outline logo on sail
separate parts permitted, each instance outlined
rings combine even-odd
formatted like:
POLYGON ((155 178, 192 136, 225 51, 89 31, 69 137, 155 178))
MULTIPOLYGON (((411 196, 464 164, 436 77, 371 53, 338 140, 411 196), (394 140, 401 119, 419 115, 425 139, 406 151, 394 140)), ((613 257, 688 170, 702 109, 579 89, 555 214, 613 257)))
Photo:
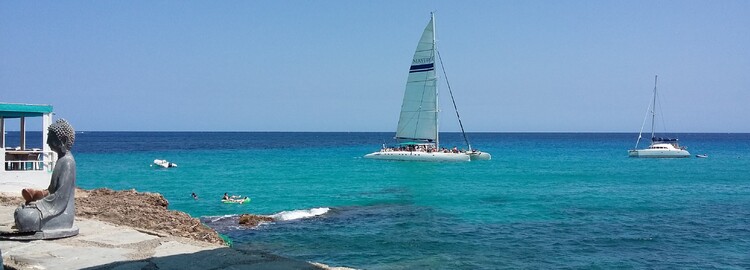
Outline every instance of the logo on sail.
POLYGON ((410 73, 419 72, 429 71, 434 70, 434 57, 429 57, 425 58, 413 59, 413 62, 410 68, 410 73))
POLYGON ((433 63, 434 61, 434 57, 426 57, 428 58, 413 59, 413 64, 418 64, 433 63))

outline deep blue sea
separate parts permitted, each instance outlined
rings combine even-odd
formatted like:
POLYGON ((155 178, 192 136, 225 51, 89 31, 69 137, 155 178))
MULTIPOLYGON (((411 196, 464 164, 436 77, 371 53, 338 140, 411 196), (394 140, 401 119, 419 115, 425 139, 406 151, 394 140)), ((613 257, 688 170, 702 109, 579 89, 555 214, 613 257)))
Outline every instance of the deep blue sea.
MULTIPOLYGON (((133 189, 161 193, 170 201, 170 209, 188 212, 232 239, 234 248, 262 250, 302 260, 367 269, 439 269, 556 268, 619 269, 645 268, 750 269, 750 134, 675 134, 692 154, 707 154, 709 158, 667 159, 640 159, 627 157, 627 150, 634 147, 637 134, 573 133, 469 133, 473 146, 494 155, 491 161, 460 163, 429 163, 368 160, 361 157, 392 141, 393 133, 174 132, 86 132, 78 134, 73 151, 78 165, 78 185, 83 188, 133 189), (287 218, 249 230, 235 225, 236 215, 244 213, 282 216, 287 218), (252 197, 249 204, 223 204, 218 201, 224 192, 252 197), (154 169, 148 165, 155 159, 166 159, 179 165, 174 169, 154 169), (197 192, 198 201, 189 195, 197 192)), ((463 146, 459 133, 441 134, 442 146, 463 146)))

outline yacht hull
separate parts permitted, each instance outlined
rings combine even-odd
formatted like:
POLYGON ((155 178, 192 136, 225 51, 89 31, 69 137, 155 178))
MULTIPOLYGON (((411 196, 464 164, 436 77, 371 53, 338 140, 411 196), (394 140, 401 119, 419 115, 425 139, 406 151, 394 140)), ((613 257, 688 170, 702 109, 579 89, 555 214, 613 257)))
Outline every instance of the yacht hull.
POLYGON ((643 158, 686 158, 690 157, 690 153, 688 151, 679 149, 671 149, 667 150, 659 149, 640 149, 638 150, 629 150, 628 153, 630 157, 643 158))
POLYGON ((433 152, 431 153, 415 151, 379 151, 381 152, 376 152, 365 155, 364 158, 370 159, 387 160, 412 161, 439 162, 466 162, 471 160, 470 155, 463 153, 453 153, 433 152))

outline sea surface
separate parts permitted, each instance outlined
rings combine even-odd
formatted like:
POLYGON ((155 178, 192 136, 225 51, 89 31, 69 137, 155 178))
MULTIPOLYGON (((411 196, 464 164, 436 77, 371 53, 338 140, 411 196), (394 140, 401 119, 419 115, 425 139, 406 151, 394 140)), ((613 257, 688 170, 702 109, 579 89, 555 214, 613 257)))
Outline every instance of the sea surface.
MULTIPOLYGON (((392 133, 180 132, 79 132, 73 151, 78 165, 77 184, 83 188, 133 189, 164 194, 170 203, 169 209, 187 212, 232 239, 233 248, 267 251, 301 260, 366 269, 496 269, 500 268, 665 269, 750 269, 750 134, 675 134, 692 154, 707 154, 709 158, 667 159, 640 159, 627 157, 627 150, 633 148, 638 134, 572 133, 469 133, 473 146, 494 155, 491 161, 460 163, 430 163, 369 160, 361 157, 392 141, 392 133), (273 215, 277 220, 252 229, 236 226, 237 215, 245 213, 273 215), (226 193, 251 197, 248 204, 222 204, 219 199, 226 193), (159 169, 149 167, 154 159, 166 159, 179 165, 175 168, 159 169), (193 192, 199 196, 198 201, 190 197, 193 192)), ((442 146, 465 147, 459 133, 441 133, 442 146)), ((40 132, 30 132, 29 144, 39 142, 40 132)), ((8 147, 16 141, 17 133, 9 132, 8 147)))

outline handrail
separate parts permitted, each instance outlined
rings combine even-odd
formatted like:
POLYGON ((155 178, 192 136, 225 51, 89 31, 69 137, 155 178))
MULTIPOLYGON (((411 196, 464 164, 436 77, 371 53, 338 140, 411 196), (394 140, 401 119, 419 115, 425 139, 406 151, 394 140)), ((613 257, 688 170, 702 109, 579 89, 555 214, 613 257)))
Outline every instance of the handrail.
POLYGON ((55 153, 52 151, 43 151, 13 150, 11 151, 3 151, 5 159, 3 169, 6 171, 45 171, 51 172, 54 167, 54 157, 55 153))

